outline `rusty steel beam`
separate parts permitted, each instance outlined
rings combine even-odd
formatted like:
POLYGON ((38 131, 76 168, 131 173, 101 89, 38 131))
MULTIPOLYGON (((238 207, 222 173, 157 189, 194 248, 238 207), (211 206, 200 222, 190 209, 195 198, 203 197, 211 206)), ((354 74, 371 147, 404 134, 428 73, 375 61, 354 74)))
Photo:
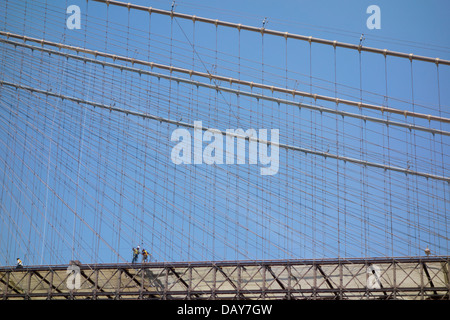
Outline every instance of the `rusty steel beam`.
MULTIPOLYGON (((425 262, 435 262, 450 263, 450 256, 438 256, 420 257, 383 257, 379 258, 375 257, 363 258, 319 259, 299 259, 277 260, 244 260, 212 261, 165 262, 158 262, 138 263, 134 264, 128 263, 82 264, 79 266, 81 270, 86 269, 120 269, 127 268, 131 269, 138 268, 162 268, 203 267, 218 266, 222 267, 233 266, 243 266, 245 267, 266 265, 275 266, 299 265, 308 266, 318 264, 322 266, 326 265, 349 264, 390 264, 395 263, 399 264, 425 262)), ((64 271, 68 269, 69 264, 61 265, 34 265, 26 266, 18 270, 47 270, 51 269, 57 271, 64 271)), ((16 271, 15 267, 9 266, 0 266, 0 272, 16 271)))

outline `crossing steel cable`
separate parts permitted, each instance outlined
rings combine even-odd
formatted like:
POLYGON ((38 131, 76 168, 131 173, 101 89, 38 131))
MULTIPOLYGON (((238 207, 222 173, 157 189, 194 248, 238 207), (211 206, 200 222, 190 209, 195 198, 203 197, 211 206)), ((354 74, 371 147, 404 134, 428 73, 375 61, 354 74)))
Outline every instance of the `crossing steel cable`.
MULTIPOLYGON (((261 143, 274 145, 275 144, 282 148, 293 150, 320 156, 327 158, 335 159, 353 163, 365 166, 377 167, 386 170, 391 170, 408 174, 416 175, 429 178, 446 181, 450 181, 450 177, 439 176, 398 167, 385 165, 357 159, 336 155, 321 151, 317 151, 295 146, 278 143, 278 144, 257 138, 249 137, 245 137, 235 133, 231 134, 239 138, 243 138, 261 143)), ((195 128, 194 124, 186 123, 182 122, 131 110, 106 105, 69 96, 55 94, 55 93, 27 86, 12 83, 5 81, 0 81, 0 85, 12 86, 16 88, 39 93, 79 103, 82 103, 112 111, 115 111, 130 115, 133 115, 145 118, 194 129, 195 128)), ((207 130, 211 128, 202 128, 202 130, 207 130)), ((225 132, 219 132, 224 135, 225 135, 225 132)))
POLYGON ((38 39, 0 31, 0 35, 5 36, 8 38, 12 37, 45 45, 55 46, 61 49, 68 49, 73 51, 90 54, 96 57, 99 56, 121 61, 129 62, 133 64, 138 64, 147 66, 152 68, 157 68, 168 71, 171 73, 176 72, 187 74, 191 77, 196 76, 213 79, 227 83, 237 83, 248 86, 252 89, 257 88, 289 94, 293 96, 299 95, 315 100, 321 100, 335 103, 336 104, 342 104, 375 110, 382 112, 398 114, 407 117, 415 117, 432 121, 450 123, 450 119, 437 116, 424 114, 387 107, 380 106, 359 102, 342 99, 336 99, 331 97, 288 89, 266 85, 249 81, 240 80, 229 77, 225 77, 197 71, 154 63, 112 54, 95 51, 78 47, 69 46, 64 44, 47 41, 42 39, 38 39))
MULTIPOLYGON (((142 32, 142 30, 136 29, 133 30, 136 32, 142 32)), ((127 49, 125 48, 124 47, 119 45, 119 49, 127 49)), ((325 81, 326 83, 326 80, 324 79, 317 79, 323 82, 325 81)), ((391 96, 391 100, 395 101, 396 99, 392 97, 391 96)), ((256 71, 258 69, 254 69, 256 73, 256 71)), ((249 62, 249 60, 247 60, 245 61, 249 62)), ((255 61, 254 61, 251 63, 255 63, 255 61)), ((314 86, 318 88, 320 88, 316 86, 316 85, 314 86)), ((377 95, 378 94, 373 93, 373 94, 377 95)), ((104 32, 102 29, 101 32, 104 32)), ((118 31, 121 29, 117 29, 118 31)), ((91 35, 89 36, 92 36, 92 32, 91 35)), ((211 54, 210 57, 212 58, 211 54)), ((181 60, 178 61, 182 62, 181 60)), ((121 25, 120 25, 118 26, 123 26, 121 25)), ((124 27, 126 27, 125 25, 124 27)), ((91 31, 93 31, 92 29, 91 31)), ((134 43, 136 43, 135 41, 134 43)), ((181 50, 181 47, 180 48, 181 50)))
MULTIPOLYGON (((288 106, 301 104, 286 91, 284 100, 279 100, 276 92, 265 95, 255 87, 238 95, 220 81, 227 102, 219 100, 216 86, 189 79, 174 77, 167 68, 164 73, 149 73, 148 66, 134 68, 132 60, 106 64, 107 56, 88 60, 83 54, 74 54, 12 42, 2 47, 2 54, 18 57, 3 60, 0 113, 11 118, 0 123, 0 131, 6 139, 1 148, 1 163, 6 169, 2 196, 8 205, 2 207, 2 220, 9 224, 5 228, 8 251, 13 252, 15 243, 32 254, 30 235, 42 240, 42 236, 24 223, 37 217, 25 205, 51 189, 37 187, 42 168, 54 167, 50 187, 54 189, 49 205, 62 214, 48 216, 50 236, 45 242, 46 249, 58 252, 70 241, 75 241, 75 254, 97 262, 102 247, 108 243, 116 249, 117 261, 128 261, 128 249, 142 238, 153 247, 155 257, 166 262, 175 259, 222 259, 231 253, 236 258, 281 257, 354 255, 358 253, 388 255, 420 252, 422 239, 432 239, 441 253, 448 241, 445 187, 448 182, 393 171, 355 165, 328 156, 328 152, 311 159, 311 154, 280 147, 284 166, 271 182, 255 175, 255 167, 215 166, 173 167, 167 157, 173 144, 165 137, 174 128, 197 119, 204 119, 205 128, 218 127, 223 130, 237 124, 232 112, 239 114, 239 127, 282 127, 280 138, 288 145, 300 144, 311 151, 324 150, 330 145, 331 155, 359 156, 359 143, 363 143, 365 161, 406 168, 403 146, 415 161, 408 170, 446 176, 446 135, 418 130, 413 133, 421 144, 409 145, 410 129, 393 125, 395 117, 383 116, 384 123, 363 124, 361 118, 343 117, 339 113, 327 112, 315 100, 308 112, 288 106), (77 190, 81 195, 77 220, 84 225, 71 236, 68 211, 74 208, 67 195, 77 190), (55 96, 56 83, 62 80, 53 70, 55 63, 67 62, 63 93, 55 96), (71 153, 79 147, 80 122, 86 137, 83 147, 84 164, 71 153), (19 217, 21 212, 23 216, 17 226, 20 234, 14 234, 7 217, 19 217), (410 198, 406 198, 405 180, 415 184, 410 198), (10 190, 15 187, 27 202, 21 204, 10 190), (155 116, 152 120, 132 115, 129 111, 155 116), (414 201, 408 217, 403 211, 409 201, 414 201), (82 169, 77 175, 71 166, 77 160, 82 169), (364 177, 363 198, 357 196, 361 187, 360 175, 364 177), (208 194, 208 181, 215 181, 214 191, 208 194), (86 96, 87 89, 96 94, 90 102, 86 96), (89 80, 79 81, 79 74, 90 75, 89 80), (364 136, 353 134, 363 126, 364 136), (24 187, 27 183, 35 186, 32 191, 24 187), (20 78, 20 70, 26 70, 27 75, 20 78), (90 115, 81 123, 83 112, 90 115), (367 215, 360 215, 361 204, 367 215), (58 116, 52 122, 52 112, 58 116), (52 138, 52 132, 62 133, 52 138)), ((187 64, 189 54, 178 52, 186 48, 174 39, 165 37, 171 45, 163 48, 159 57, 164 60, 171 51, 188 70, 195 70, 194 50, 187 64)), ((107 53, 109 38, 119 53, 126 49, 134 60, 134 47, 119 45, 130 39, 130 31, 122 33, 110 28, 111 33, 101 43, 107 53)), ((264 62, 264 74, 256 75, 257 66, 244 76, 273 80, 277 75, 268 72, 268 65, 264 62)), ((213 58, 220 52, 216 48, 208 58, 224 71, 223 60, 213 58)), ((283 86, 289 88, 288 65, 286 61, 286 77, 280 77, 283 86)), ((315 90, 320 89, 312 71, 308 80, 315 90)), ((89 23, 89 29, 101 34, 101 24, 89 23)), ((239 49, 237 66, 246 61, 239 49)), ((335 77, 333 96, 337 98, 338 81, 335 77)), ((155 53, 147 49, 148 60, 155 53)), ((335 102, 326 107, 338 109, 335 102)), ((445 133, 441 121, 438 129, 445 133)), ((42 212, 42 206, 31 206, 42 212)), ((201 47, 193 40, 196 49, 201 47)))
POLYGON ((428 62, 445 65, 450 65, 450 61, 442 59, 422 56, 392 51, 385 49, 381 49, 368 47, 335 41, 311 37, 268 29, 261 27, 256 27, 212 19, 179 13, 178 12, 165 10, 112 0, 91 0, 109 5, 113 5, 147 12, 150 14, 157 14, 189 20, 212 24, 216 26, 230 27, 240 30, 244 30, 264 34, 293 39, 315 43, 354 50, 375 53, 390 56, 405 58, 411 60, 415 60, 428 62))

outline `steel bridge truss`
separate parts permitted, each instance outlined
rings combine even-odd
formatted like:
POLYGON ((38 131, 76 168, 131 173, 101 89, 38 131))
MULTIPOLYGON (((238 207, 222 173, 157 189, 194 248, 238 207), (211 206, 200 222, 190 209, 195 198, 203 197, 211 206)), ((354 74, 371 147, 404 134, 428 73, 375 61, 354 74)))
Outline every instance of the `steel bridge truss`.
POLYGON ((0 267, 0 298, 12 300, 21 299, 170 299, 265 299, 344 299, 349 300, 374 299, 397 299, 420 300, 442 299, 449 300, 449 267, 450 257, 436 257, 336 260, 237 261, 217 262, 120 264, 70 265, 26 267, 19 269, 8 267, 0 267))

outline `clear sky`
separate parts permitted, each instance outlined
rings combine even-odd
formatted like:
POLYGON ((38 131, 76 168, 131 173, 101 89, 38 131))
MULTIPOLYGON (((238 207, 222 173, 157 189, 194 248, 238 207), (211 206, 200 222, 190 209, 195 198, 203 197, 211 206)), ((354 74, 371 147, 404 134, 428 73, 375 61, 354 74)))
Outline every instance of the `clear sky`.
MULTIPOLYGON (((449 191, 447 183, 287 150, 280 150, 280 170, 275 176, 260 176, 259 165, 175 165, 169 156, 175 143, 169 139, 177 126, 32 93, 2 86, 0 93, 0 182, 3 186, 0 196, 0 265, 13 264, 18 255, 28 264, 66 263, 73 258, 87 263, 131 261, 131 247, 138 244, 147 248, 157 261, 312 258, 421 255, 428 244, 436 254, 449 255, 449 191)), ((179 19, 84 0, 1 1, 0 7, 0 30, 31 37, 167 65, 266 84, 450 118, 450 67, 355 51, 260 34, 179 19), (67 29, 68 5, 78 5, 81 11, 81 29, 67 29)), ((245 97, 100 65, 26 49, 1 42, 1 80, 67 96, 192 124, 200 120, 205 127, 220 129, 279 129, 282 144, 449 177, 449 137, 317 112, 267 100, 245 97)), ((355 44, 364 36, 362 45, 450 60, 449 1, 175 1, 176 12, 254 26, 280 31, 355 44), (368 29, 369 5, 380 7, 381 29, 368 29)), ((390 120, 450 131, 446 124, 371 111, 246 87, 230 86, 248 92, 390 120)), ((170 11, 173 1, 133 0, 136 4, 170 11)), ((167 71, 103 58, 99 60, 169 75, 167 71)), ((227 87, 231 85, 173 72, 173 76, 227 87)))

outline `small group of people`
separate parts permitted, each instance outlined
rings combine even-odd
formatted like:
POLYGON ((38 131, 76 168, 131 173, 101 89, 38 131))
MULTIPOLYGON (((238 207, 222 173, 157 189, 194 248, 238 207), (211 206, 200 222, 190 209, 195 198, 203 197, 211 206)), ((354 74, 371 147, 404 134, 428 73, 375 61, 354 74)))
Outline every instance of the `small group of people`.
POLYGON ((149 254, 147 250, 143 248, 141 252, 139 244, 136 248, 133 248, 133 256, 132 263, 136 263, 138 260, 139 254, 143 255, 142 256, 142 263, 146 263, 149 256, 149 254))

